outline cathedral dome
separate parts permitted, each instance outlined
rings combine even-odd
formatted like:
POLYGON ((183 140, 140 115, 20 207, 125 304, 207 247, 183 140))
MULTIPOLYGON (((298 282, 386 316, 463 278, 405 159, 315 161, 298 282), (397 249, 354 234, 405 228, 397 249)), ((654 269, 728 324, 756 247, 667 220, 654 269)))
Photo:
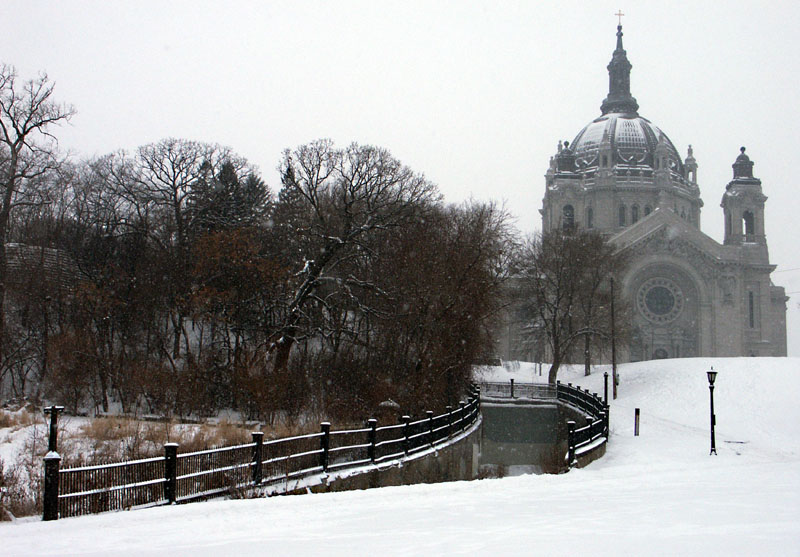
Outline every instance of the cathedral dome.
POLYGON ((684 163, 674 145, 666 134, 648 120, 638 114, 639 104, 630 92, 630 72, 632 68, 622 44, 622 25, 617 27, 617 44, 608 67, 609 79, 609 91, 601 106, 602 115, 583 128, 574 139, 571 145, 567 142, 564 149, 560 149, 555 161, 558 172, 576 173, 591 177, 599 168, 610 169, 619 176, 637 176, 646 180, 654 178, 654 172, 668 173, 671 181, 687 185, 684 163))
POLYGON ((611 156, 610 165, 625 170, 656 170, 656 152, 661 143, 667 163, 667 168, 680 176, 684 175, 683 164, 677 150, 666 134, 648 120, 635 113, 622 113, 612 112, 604 114, 587 125, 578 133, 571 145, 575 158, 575 164, 578 170, 589 170, 599 166, 599 158, 601 150, 608 151, 611 156))

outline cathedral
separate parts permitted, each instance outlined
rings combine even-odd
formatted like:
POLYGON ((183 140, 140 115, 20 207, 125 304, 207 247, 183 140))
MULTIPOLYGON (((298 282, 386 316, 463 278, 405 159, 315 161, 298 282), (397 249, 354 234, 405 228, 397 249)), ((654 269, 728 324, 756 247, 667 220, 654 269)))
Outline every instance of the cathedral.
POLYGON ((690 144, 686 158, 681 157, 666 133, 638 113, 639 105, 630 92, 631 65, 624 50, 621 25, 617 27, 616 47, 609 65, 609 92, 601 106, 601 115, 583 128, 571 142, 561 142, 546 174, 546 190, 541 211, 544 232, 560 228, 581 227, 601 232, 618 251, 626 254, 629 263, 622 276, 616 278, 630 310, 630 335, 619 351, 619 361, 704 356, 787 356, 785 288, 773 285, 770 276, 776 265, 770 264, 764 226, 766 197, 744 147, 735 159, 731 181, 722 190, 721 208, 724 214, 724 242, 720 244, 700 230, 702 202, 697 177, 698 166, 690 144))

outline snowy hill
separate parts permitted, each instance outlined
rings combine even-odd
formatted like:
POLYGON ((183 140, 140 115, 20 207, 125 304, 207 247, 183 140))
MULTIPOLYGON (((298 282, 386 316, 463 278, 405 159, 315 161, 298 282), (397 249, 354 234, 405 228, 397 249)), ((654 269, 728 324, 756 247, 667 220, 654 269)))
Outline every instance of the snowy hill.
MULTIPOLYGON (((583 469, 558 476, 523 476, 494 480, 380 489, 367 491, 241 501, 219 501, 62 520, 53 523, 27 522, 0 525, 0 543, 4 555, 86 555, 171 553, 181 555, 260 554, 296 555, 471 554, 523 555, 581 553, 593 555, 800 555, 800 385, 800 359, 698 359, 652 361, 620 366, 619 398, 611 407, 611 437, 606 456, 583 469), (709 456, 709 394, 705 371, 712 367, 719 372, 715 388, 718 456, 709 456), (641 408, 641 435, 633 438, 633 413, 641 408)), ((584 379, 582 367, 564 369, 559 379, 580 384, 601 393, 604 367, 584 379)), ((521 382, 532 370, 526 365, 510 372, 521 382)), ((496 369, 487 374, 499 379, 509 371, 496 369)))

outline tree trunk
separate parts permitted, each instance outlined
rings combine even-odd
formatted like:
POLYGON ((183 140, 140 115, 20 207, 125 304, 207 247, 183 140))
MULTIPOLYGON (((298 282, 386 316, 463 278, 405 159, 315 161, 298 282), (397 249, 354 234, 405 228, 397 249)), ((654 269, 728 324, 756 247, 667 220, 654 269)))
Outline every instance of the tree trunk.
POLYGON ((557 375, 560 364, 561 356, 556 352, 553 356, 553 361, 550 368, 548 375, 548 381, 550 385, 555 385, 557 381, 557 375))
POLYGON ((590 336, 588 333, 584 335, 584 358, 585 372, 585 376, 589 376, 591 372, 591 364, 590 341, 590 336))
POLYGON ((282 338, 278 340, 275 346, 275 360, 273 366, 273 371, 276 375, 281 374, 285 374, 288 370, 288 366, 291 350, 295 342, 294 335, 296 329, 292 326, 288 332, 284 334, 282 338))

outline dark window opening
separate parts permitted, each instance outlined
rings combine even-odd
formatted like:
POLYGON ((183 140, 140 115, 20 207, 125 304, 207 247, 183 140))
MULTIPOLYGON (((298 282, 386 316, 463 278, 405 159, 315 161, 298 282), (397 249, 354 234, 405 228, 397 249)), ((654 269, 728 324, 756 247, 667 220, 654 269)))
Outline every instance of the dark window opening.
POLYGON ((755 328, 755 315, 754 298, 754 294, 751 290, 749 293, 748 291, 749 305, 749 328, 755 328))
POLYGON ((565 205, 563 209, 562 225, 565 230, 573 228, 574 224, 574 209, 572 205, 565 205))
POLYGON ((648 216, 652 211, 650 206, 645 206, 644 211, 644 216, 648 216))
POLYGON ((631 209, 631 222, 632 224, 636 223, 639 219, 639 209, 638 205, 634 205, 631 209))
POLYGON ((755 234, 755 227, 754 216, 751 211, 745 211, 743 214, 744 229, 745 235, 750 236, 755 234))
POLYGON ((622 226, 626 226, 626 209, 624 205, 619 206, 619 226, 624 227, 622 226))
POLYGON ((593 228, 593 210, 590 206, 587 210, 586 217, 587 228, 589 229, 593 228))

